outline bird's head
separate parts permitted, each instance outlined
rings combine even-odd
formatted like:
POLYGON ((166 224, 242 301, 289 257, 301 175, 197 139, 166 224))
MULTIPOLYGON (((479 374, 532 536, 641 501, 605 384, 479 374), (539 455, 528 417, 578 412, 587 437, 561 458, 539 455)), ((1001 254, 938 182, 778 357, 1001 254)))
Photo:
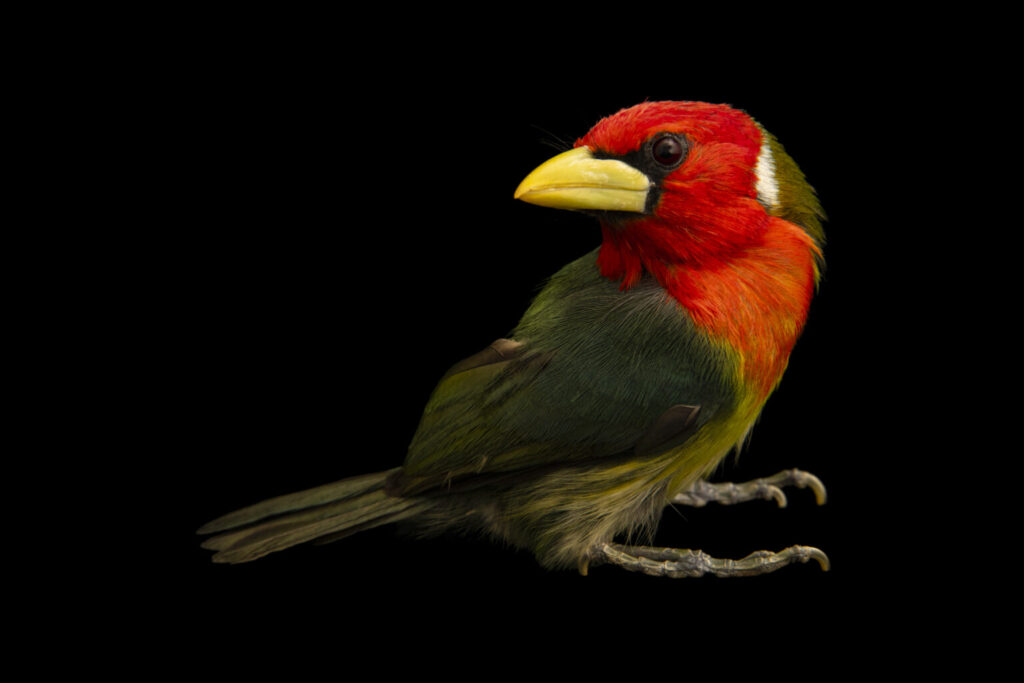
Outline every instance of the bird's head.
POLYGON ((605 236, 598 261, 604 276, 621 280, 624 288, 636 283, 645 270, 657 276, 676 267, 714 267, 758 243, 773 216, 798 225, 819 245, 823 240, 820 205, 803 175, 778 142, 746 113, 728 106, 693 102, 646 102, 602 119, 568 151, 549 160, 525 177, 514 196, 532 204, 594 213, 600 222, 605 236))

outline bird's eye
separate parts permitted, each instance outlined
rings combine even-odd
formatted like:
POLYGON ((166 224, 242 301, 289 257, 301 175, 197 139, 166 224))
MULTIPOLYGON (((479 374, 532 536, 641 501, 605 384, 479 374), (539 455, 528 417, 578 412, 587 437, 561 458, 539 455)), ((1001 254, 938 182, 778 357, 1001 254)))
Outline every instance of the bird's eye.
POLYGON ((651 153, 655 161, 659 164, 666 167, 672 167, 678 165, 682 160, 686 153, 687 149, 684 143, 677 137, 673 135, 663 135, 652 142, 651 149, 651 153))

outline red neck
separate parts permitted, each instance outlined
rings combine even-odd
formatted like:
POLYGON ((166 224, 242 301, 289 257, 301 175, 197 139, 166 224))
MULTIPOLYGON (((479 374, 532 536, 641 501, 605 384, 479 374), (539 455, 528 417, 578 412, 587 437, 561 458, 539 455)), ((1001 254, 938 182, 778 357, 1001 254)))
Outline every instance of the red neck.
POLYGON ((688 311, 697 326, 738 352, 741 377, 764 398, 775 388, 805 320, 814 288, 814 241, 799 227, 760 211, 753 230, 721 232, 719 240, 694 241, 688 231, 672 228, 653 218, 634 223, 624 229, 604 225, 604 241, 597 261, 604 277, 621 281, 623 290, 632 287, 646 270, 688 311))

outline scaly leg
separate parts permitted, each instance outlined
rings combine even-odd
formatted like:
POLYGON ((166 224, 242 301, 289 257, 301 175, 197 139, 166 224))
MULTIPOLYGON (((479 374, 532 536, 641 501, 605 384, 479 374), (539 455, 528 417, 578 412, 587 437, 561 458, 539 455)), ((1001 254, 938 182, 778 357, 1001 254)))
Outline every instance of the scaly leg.
POLYGON ((678 494, 672 499, 670 503, 702 508, 708 502, 716 502, 720 504, 727 505, 754 500, 775 500, 780 508, 787 506, 787 499, 781 488, 787 486, 795 486, 799 488, 810 488, 814 491, 818 505, 824 504, 826 500, 825 487, 817 477, 807 472, 796 469, 789 469, 772 476, 738 484, 732 483, 709 483, 703 480, 698 481, 689 489, 678 494))
MULTIPOLYGON (((754 552, 739 560, 714 558, 699 550, 647 547, 607 543, 595 548, 591 559, 595 563, 605 562, 617 565, 631 571, 637 571, 656 576, 665 576, 673 578, 696 577, 711 574, 721 577, 752 576, 769 573, 796 562, 805 563, 813 559, 827 572, 830 568, 829 558, 821 549, 808 546, 792 546, 778 552, 762 551, 754 552)), ((801 470, 791 469, 772 476, 738 484, 698 481, 689 489, 675 496, 670 503, 699 507, 711 502, 728 505, 754 500, 775 500, 779 507, 786 507, 787 499, 781 488, 788 486, 813 489, 819 506, 826 502, 826 489, 817 477, 801 470)))
POLYGON ((805 563, 812 559, 816 560, 825 572, 831 567, 827 556, 819 549, 807 546, 792 546, 777 553, 766 551, 757 551, 739 560, 713 558, 699 550, 647 547, 605 543, 595 549, 592 559, 596 563, 601 561, 617 565, 631 571, 639 571, 649 575, 676 578, 698 577, 707 574, 713 574, 720 577, 750 576, 769 573, 795 562, 805 563))

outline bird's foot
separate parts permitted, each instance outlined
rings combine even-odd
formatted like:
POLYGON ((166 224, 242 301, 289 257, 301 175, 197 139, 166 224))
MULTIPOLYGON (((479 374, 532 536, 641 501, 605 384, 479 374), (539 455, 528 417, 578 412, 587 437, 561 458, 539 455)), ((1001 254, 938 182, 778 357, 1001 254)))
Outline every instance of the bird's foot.
POLYGON ((808 546, 791 546, 779 552, 757 551, 739 560, 714 558, 699 550, 664 548, 606 543, 594 549, 592 563, 607 562, 631 571, 637 571, 654 576, 666 576, 672 578, 693 578, 709 574, 721 577, 751 576, 769 573, 796 562, 805 563, 812 559, 817 561, 824 571, 829 571, 830 563, 824 551, 808 546))
POLYGON ((779 507, 787 507, 787 498, 781 487, 792 486, 799 488, 811 488, 814 492, 819 506, 826 502, 826 491, 822 482, 814 475, 798 469, 788 469, 772 476, 741 483, 709 483, 700 479, 689 489, 678 494, 672 499, 670 503, 698 507, 702 507, 710 502, 728 505, 754 500, 775 500, 779 507))

